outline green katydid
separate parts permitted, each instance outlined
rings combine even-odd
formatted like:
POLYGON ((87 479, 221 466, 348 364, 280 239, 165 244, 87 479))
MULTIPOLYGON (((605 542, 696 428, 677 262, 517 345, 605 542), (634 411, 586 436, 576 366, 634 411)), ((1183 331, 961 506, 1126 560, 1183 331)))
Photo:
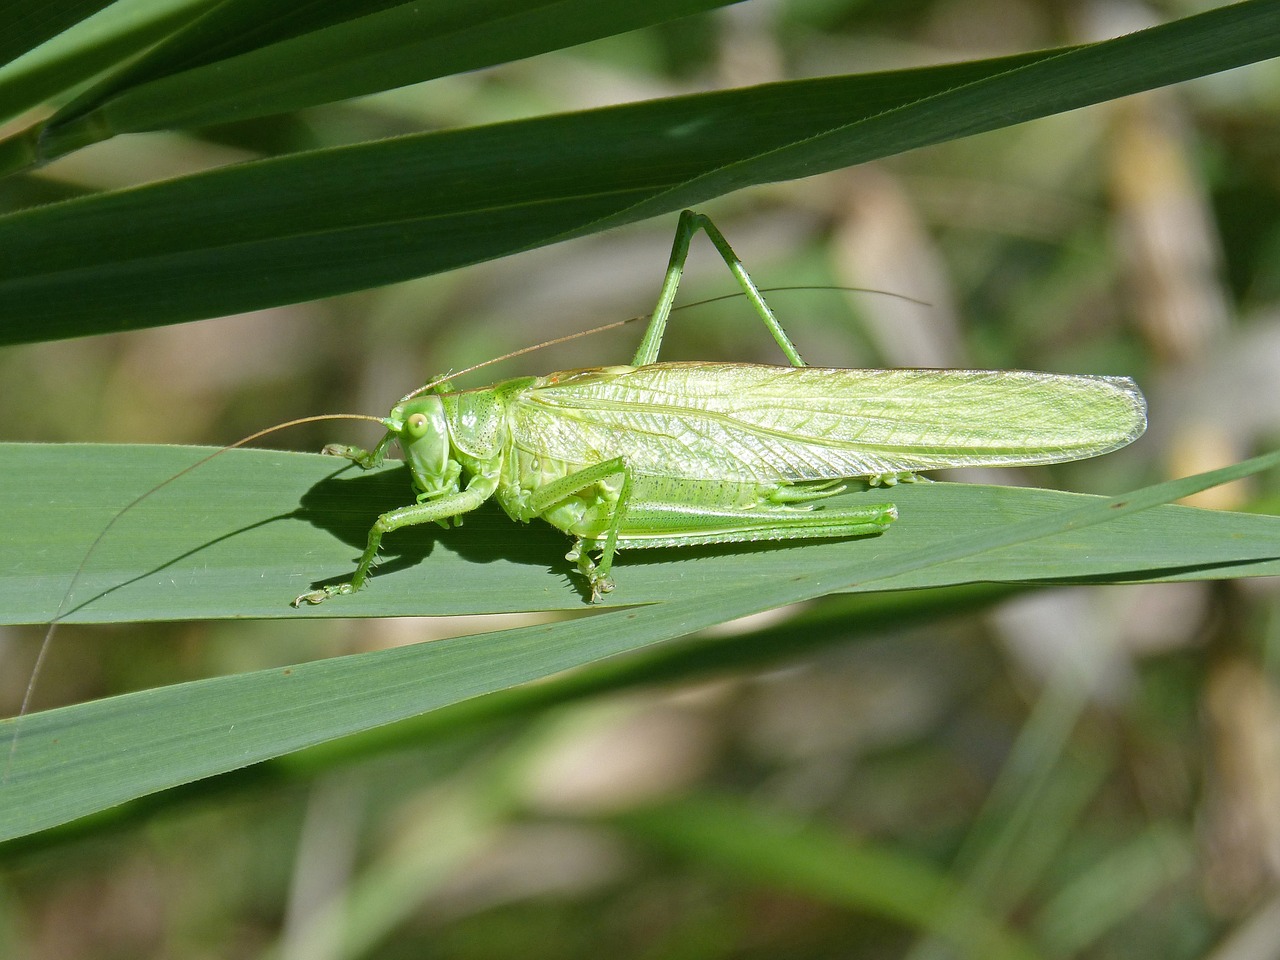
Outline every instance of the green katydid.
POLYGON ((381 421, 388 431, 372 451, 335 444, 324 449, 369 469, 381 463, 392 442, 399 442, 412 475, 417 502, 378 517, 351 580, 303 594, 293 604, 315 603, 360 589, 369 579, 383 535, 406 526, 435 522, 447 527, 492 497, 516 521, 544 520, 575 538, 568 557, 585 577, 594 602, 615 588, 611 574, 615 553, 626 549, 869 535, 883 532, 898 515, 892 503, 826 509, 819 501, 845 490, 844 480, 864 478, 875 487, 913 478, 918 471, 961 466, 1008 466, 1060 462, 1096 456, 1125 446, 1144 433, 1145 400, 1131 379, 1018 371, 928 370, 859 370, 807 367, 723 235, 707 217, 686 210, 681 216, 660 298, 631 365, 590 368, 508 380, 488 387, 457 391, 443 378, 410 393, 381 421), (707 234, 791 365, 658 362, 658 353, 692 238, 699 229, 707 234))
MULTIPOLYGON (((366 419, 381 423, 388 431, 371 451, 333 444, 325 449, 369 469, 382 462, 392 442, 400 443, 418 492, 415 503, 378 517, 351 581, 302 594, 293 604, 315 603, 360 589, 369 579, 383 534, 410 525, 437 522, 447 526, 492 497, 516 520, 543 519, 575 538, 568 556, 585 577, 594 601, 614 588, 610 568, 619 549, 861 536, 883 532, 898 515, 893 503, 834 508, 820 504, 856 477, 886 487, 926 470, 958 466, 1006 466, 1070 461, 1111 452, 1138 438, 1146 427, 1144 398, 1130 379, 1014 371, 930 370, 854 370, 807 367, 722 234, 706 217, 686 210, 681 216, 660 297, 632 365, 592 368, 508 380, 486 388, 456 391, 442 378, 404 396, 386 418, 341 414, 308 417, 262 430, 226 448, 232 449, 288 426, 323 419, 366 419), (791 364, 659 363, 658 353, 692 238, 700 228, 707 234, 791 364)), ((48 628, 18 716, 24 714, 53 634, 88 558, 86 554, 48 628)), ((90 554, 119 518, 151 494, 218 455, 212 453, 131 502, 97 535, 90 554)), ((4 783, 18 743, 16 730, 0 782, 4 783)))

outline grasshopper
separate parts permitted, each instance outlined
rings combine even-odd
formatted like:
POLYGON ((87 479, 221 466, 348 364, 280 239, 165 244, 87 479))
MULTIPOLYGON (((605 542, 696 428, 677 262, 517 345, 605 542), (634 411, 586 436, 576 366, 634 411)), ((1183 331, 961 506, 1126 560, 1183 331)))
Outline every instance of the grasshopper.
POLYGON ((859 477, 872 486, 889 486, 936 468, 1056 463, 1100 455, 1131 443, 1146 430, 1145 399, 1131 379, 1024 371, 848 369, 807 366, 724 236, 704 214, 682 212, 659 299, 632 363, 510 379, 484 388, 458 390, 441 378, 407 395, 381 421, 387 432, 372 450, 334 444, 324 450, 370 469, 382 463, 392 442, 399 444, 412 475, 416 501, 378 517, 350 581, 304 593, 293 601, 296 607, 355 592, 368 582, 384 535, 407 526, 433 522, 448 527, 492 497, 514 521, 544 520, 574 538, 567 556, 586 580, 593 603, 614 589, 612 564, 619 550, 880 534, 898 515, 892 502, 838 508, 821 504, 859 477), (659 350, 693 235, 704 230, 791 365, 658 361, 659 350))
MULTIPOLYGON (((318 420, 366 418, 387 430, 372 451, 338 444, 324 449, 369 469, 383 462, 392 442, 403 450, 417 494, 414 502, 377 518, 351 580, 297 596, 295 607, 355 592, 368 582, 383 535, 413 524, 456 523, 491 497, 516 521, 544 520, 574 538, 567 556, 585 579, 593 603, 614 589, 612 565, 618 550, 872 535, 884 532, 898 515, 892 502, 838 508, 822 503, 857 478, 884 488, 928 470, 961 466, 1006 466, 1060 462, 1100 455, 1124 447, 1146 430, 1145 399, 1131 379, 1020 371, 839 369, 807 366, 722 234, 707 217, 687 210, 681 215, 660 297, 632 363, 511 379, 479 389, 455 390, 447 379, 436 379, 406 396, 383 418, 349 414, 316 415, 267 428, 222 449, 232 449, 289 426, 318 420), (791 365, 658 362, 658 353, 692 238, 704 230, 791 365)), ((85 555, 47 631, 18 716, 25 715, 41 663, 89 555, 85 555)), ((132 501, 97 535, 89 554, 127 510, 214 457, 212 453, 132 501)), ((0 780, 6 783, 19 738, 15 730, 0 780)))

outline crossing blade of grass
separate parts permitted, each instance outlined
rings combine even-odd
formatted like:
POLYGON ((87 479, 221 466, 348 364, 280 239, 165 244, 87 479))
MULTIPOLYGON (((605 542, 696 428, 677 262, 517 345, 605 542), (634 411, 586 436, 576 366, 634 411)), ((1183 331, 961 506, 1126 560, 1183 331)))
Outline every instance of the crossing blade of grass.
POLYGON ((610 819, 626 833, 698 864, 728 873, 737 883, 750 883, 797 892, 824 903, 883 917, 947 939, 960 955, 988 960, 1029 960, 1039 955, 1027 942, 985 912, 985 907, 934 865, 898 850, 856 841, 781 814, 765 812, 731 799, 694 797, 627 812, 610 819))
POLYGON ((7 63, 108 5, 112 0, 46 0, 40 4, 8 3, 0 7, 0 65, 7 63))
POLYGON ((282 0, 233 0, 221 3, 120 72, 93 87, 37 127, 44 160, 76 146, 123 133, 211 125, 299 109, 516 60, 683 17, 740 0, 654 0, 640 5, 619 0, 482 0, 460 5, 383 2, 375 4, 299 4, 282 0))
POLYGON ((1040 910, 1034 924, 1042 943, 1052 943, 1060 956, 1082 956, 1109 930, 1138 910, 1148 905, 1169 887, 1191 881, 1196 875, 1198 852, 1196 840, 1182 824, 1155 821, 1135 837, 1127 839, 1102 860, 1092 864, 1058 892, 1040 910))
MULTIPOLYGON (((465 525, 445 532, 432 524, 388 536, 373 584, 358 594, 312 608, 294 609, 288 602, 322 582, 348 577, 376 516, 412 500, 411 482, 399 464, 368 473, 333 457, 265 451, 230 450, 156 492, 113 521, 120 510, 152 487, 214 451, 207 448, 149 446, 0 444, 0 512, 9 518, 0 551, 0 622, 131 622, 144 620, 431 615, 586 609, 583 584, 564 557, 570 541, 546 523, 516 524, 492 504, 469 516, 465 525)), ((901 516, 885 535, 872 538, 628 552, 620 558, 611 605, 633 605, 777 579, 840 564, 883 568, 919 550, 940 550, 977 529, 992 534, 1032 517, 1054 521, 1063 511, 1096 502, 1098 498, 1040 489, 941 483, 848 492, 830 503, 851 505, 893 501, 901 516)), ((859 591, 943 586, 981 581, 1160 580, 1246 576, 1280 572, 1280 518, 1169 506, 1110 524, 1061 534, 1037 544, 1015 544, 987 555, 935 563, 857 585, 859 591)))
MULTIPOLYGON (((16 59, 0 58, 0 121, 9 120, 127 60, 197 16, 202 8, 212 6, 217 0, 116 0, 112 4, 99 0, 60 0, 33 4, 18 0, 22 13, 0 13, 0 49, 12 51, 16 59)), ((28 150, 27 162, 35 161, 35 150, 28 150)))
POLYGON ((1118 39, 1063 51, 917 70, 796 81, 296 154, 28 210, 0 218, 0 301, 23 305, 0 320, 0 343, 17 343, 158 325, 311 299, 446 270, 673 211, 751 184, 801 177, 1111 99, 1280 54, 1280 3, 1252 0, 1118 39))
POLYGON ((617 610, 569 622, 535 626, 166 687, 40 713, 0 723, 0 742, 10 743, 0 793, 0 840, 23 836, 156 791, 242 767, 269 758, 696 631, 741 616, 877 581, 881 583, 915 570, 1058 533, 1084 530, 1280 464, 1280 452, 1197 476, 1163 483, 1120 497, 1091 501, 1073 509, 959 536, 948 543, 916 548, 890 560, 869 555, 851 565, 846 557, 800 571, 788 570, 766 581, 714 591, 702 590, 641 608, 617 610))
POLYGON ((282 784, 306 780, 385 752, 421 749, 435 743, 456 743, 471 733, 514 723, 523 730, 551 708, 619 691, 643 689, 661 684, 695 682, 791 662, 820 650, 850 643, 879 633, 983 608, 1020 590, 1016 587, 982 584, 933 590, 893 591, 852 595, 825 602, 788 618, 782 623, 748 632, 690 638, 603 661, 535 683, 508 688, 268 760, 249 769, 218 775, 215 783, 201 782, 134 800, 78 821, 74 826, 10 843, 9 850, 20 851, 68 842, 81 834, 143 821, 161 810, 171 810, 188 802, 206 803, 211 792, 258 791, 269 781, 282 784))

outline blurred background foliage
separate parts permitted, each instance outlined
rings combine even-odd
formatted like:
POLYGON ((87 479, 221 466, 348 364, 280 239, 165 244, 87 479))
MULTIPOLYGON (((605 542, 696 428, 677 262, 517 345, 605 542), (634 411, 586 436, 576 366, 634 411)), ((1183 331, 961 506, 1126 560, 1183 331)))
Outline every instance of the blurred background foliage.
MULTIPOLYGON (((688 668, 556 706, 476 718, 459 711, 163 795, 124 814, 0 850, 0 955, 45 960, 73 957, 637 957, 1275 957, 1280 939, 1280 595, 1270 581, 955 591, 890 616, 849 623, 838 598, 725 626, 770 645, 756 673, 688 668), (833 637, 788 657, 787 640, 833 637)), ((1237 461, 1280 440, 1280 67, 1271 62, 810 179, 748 190, 705 205, 762 285, 864 286, 926 301, 810 289, 771 297, 805 356, 824 365, 1018 367, 1135 376, 1151 400, 1151 432, 1126 452, 1026 475, 1039 485, 1108 493, 1237 461)), ((5 349, 0 355, 5 440, 224 443, 279 420, 322 411, 381 412, 425 376, 651 308, 675 223, 672 216, 409 283, 217 321, 5 349)), ((515 63, 329 105, 194 132, 125 136, 86 148, 0 186, 5 210, 300 149, 779 79, 907 67, 1096 40, 1197 11, 1190 2, 756 0, 515 63)), ((504 619, 191 623, 62 630, 35 695, 40 707, 188 679, 459 635, 525 621, 504 619)), ((672 359, 776 360, 773 344, 738 300, 678 313, 666 342, 672 359)), ((570 343, 493 370, 496 376, 626 361, 640 333, 634 328, 570 343)), ((6 627, 0 635, 0 713, 17 710, 41 631, 6 627)), ((696 248, 683 300, 733 291, 732 282, 709 249, 696 248)), ((1206 505, 1275 510, 1275 477, 1207 492, 1206 505)), ((322 426, 287 438, 299 450, 339 438, 322 426)))

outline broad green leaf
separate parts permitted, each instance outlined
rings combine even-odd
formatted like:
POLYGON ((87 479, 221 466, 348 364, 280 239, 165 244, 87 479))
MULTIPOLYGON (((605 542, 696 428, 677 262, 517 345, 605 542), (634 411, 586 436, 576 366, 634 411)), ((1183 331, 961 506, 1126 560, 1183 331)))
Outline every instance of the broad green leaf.
POLYGON ((1194 477, 1159 484, 1121 497, 1090 500, 1066 510, 1037 515, 985 529, 970 527, 949 541, 926 544, 896 555, 840 556, 759 581, 708 590, 696 582, 673 594, 677 599, 555 624, 541 625, 182 684, 40 713, 0 723, 0 741, 11 744, 0 780, 0 840, 20 836, 141 796, 472 698, 780 605, 877 582, 883 585, 914 571, 1061 533, 1077 534, 1099 524, 1110 525, 1178 497, 1280 464, 1279 452, 1194 477))
MULTIPOLYGON (((358 594, 297 611, 289 602, 318 583, 349 578, 372 521, 382 512, 413 501, 409 475, 398 463, 368 473, 335 457, 266 451, 230 450, 167 485, 111 522, 132 500, 214 450, 146 445, 0 445, 0 510, 9 520, 0 555, 0 618, 9 623, 94 622, 187 619, 432 615, 586 609, 582 582, 563 557, 571 541, 546 523, 516 525, 491 503, 448 532, 433 525, 389 535, 372 585, 358 594)), ((650 603, 698 589, 717 590, 759 584, 840 563, 874 568, 978 530, 994 534, 1029 517, 1050 517, 1098 498, 1046 490, 937 482, 847 493, 829 504, 896 502, 902 516, 882 537, 682 550, 628 551, 619 559, 610 606, 650 603)), ((855 585, 855 591, 927 587, 984 581, 1120 581, 1222 578, 1280 573, 1280 518, 1168 506, 1120 521, 855 585)))
POLYGON ((78 144, 123 133, 213 124, 299 109, 515 60, 682 17, 741 0, 654 0, 641 4, 617 0, 472 0, 466 4, 394 2, 297 5, 286 0, 234 0, 220 5, 119 74, 93 88, 44 123, 40 135, 46 158, 60 153, 64 143, 78 144))
POLYGON ((1280 2, 1254 0, 1118 39, 1062 52, 892 73, 799 81, 406 138, 255 162, 133 190, 74 200, 0 218, 0 301, 11 306, 0 327, 0 342, 13 343, 148 326, 315 298, 461 266, 675 210, 753 184, 806 176, 1236 66, 1280 53, 1280 2))

